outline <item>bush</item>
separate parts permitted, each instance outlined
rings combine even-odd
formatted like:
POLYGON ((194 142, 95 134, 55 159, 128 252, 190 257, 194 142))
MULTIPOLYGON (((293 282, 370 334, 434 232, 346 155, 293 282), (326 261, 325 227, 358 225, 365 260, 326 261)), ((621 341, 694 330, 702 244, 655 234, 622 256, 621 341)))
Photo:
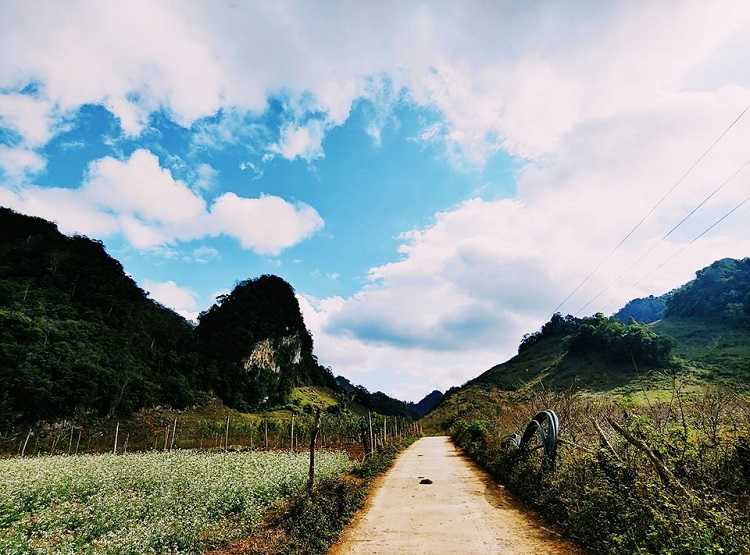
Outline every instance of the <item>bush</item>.
POLYGON ((691 405, 683 404, 678 393, 672 400, 685 414, 679 417, 657 404, 625 417, 620 406, 596 404, 581 397, 544 392, 516 405, 505 404, 497 420, 457 420, 449 431, 456 443, 509 489, 593 553, 658 553, 681 554, 748 553, 750 549, 750 442, 747 437, 750 422, 736 417, 750 409, 746 400, 722 391, 708 391, 691 405), (503 447, 502 437, 512 432, 520 432, 527 419, 542 407, 554 408, 561 417, 564 437, 571 438, 576 447, 568 443, 561 444, 556 469, 553 473, 542 471, 538 451, 523 452, 503 447), (645 441, 690 493, 686 495, 663 484, 644 453, 612 431, 609 438, 615 453, 601 446, 598 435, 591 421, 592 416, 603 422, 608 418, 614 418, 633 435, 645 441))
POLYGON ((657 334, 648 325, 635 322, 624 324, 612 318, 599 314, 585 319, 571 340, 569 350, 570 354, 579 355, 601 353, 615 362, 631 362, 659 366, 664 366, 670 363, 673 341, 669 338, 657 334))

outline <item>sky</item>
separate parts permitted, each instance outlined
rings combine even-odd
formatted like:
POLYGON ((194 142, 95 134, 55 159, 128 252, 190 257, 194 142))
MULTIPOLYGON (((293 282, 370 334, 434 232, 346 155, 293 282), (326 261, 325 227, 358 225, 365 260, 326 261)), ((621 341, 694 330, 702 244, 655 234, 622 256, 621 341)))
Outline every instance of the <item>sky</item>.
POLYGON ((743 116, 700 158, 750 103, 750 7, 744 2, 377 2, 40 2, 5 1, 0 4, 0 205, 56 221, 62 231, 97 238, 151 297, 192 320, 238 281, 270 272, 286 278, 295 288, 320 361, 357 383, 409 400, 462 383, 514 354, 522 334, 536 330, 571 292, 575 292, 559 310, 571 314, 611 313, 635 297, 665 292, 689 280, 696 270, 719 258, 750 255, 750 203, 742 206, 698 241, 691 240, 750 195, 750 114, 743 116), (717 188, 715 194, 665 240, 663 235, 717 188), (647 214, 646 220, 613 255, 613 248, 647 214))

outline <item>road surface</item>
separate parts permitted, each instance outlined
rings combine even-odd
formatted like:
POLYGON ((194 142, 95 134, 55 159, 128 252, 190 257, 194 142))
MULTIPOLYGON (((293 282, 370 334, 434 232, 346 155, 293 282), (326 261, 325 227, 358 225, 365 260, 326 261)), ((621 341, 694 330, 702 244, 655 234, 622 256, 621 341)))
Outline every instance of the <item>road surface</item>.
POLYGON ((386 475, 362 512, 331 551, 330 555, 391 554, 407 555, 428 554, 557 554, 580 553, 575 548, 544 527, 532 516, 520 508, 515 500, 455 448, 448 437, 426 437, 417 441, 400 456, 386 475), (419 484, 422 479, 432 480, 432 484, 419 484))

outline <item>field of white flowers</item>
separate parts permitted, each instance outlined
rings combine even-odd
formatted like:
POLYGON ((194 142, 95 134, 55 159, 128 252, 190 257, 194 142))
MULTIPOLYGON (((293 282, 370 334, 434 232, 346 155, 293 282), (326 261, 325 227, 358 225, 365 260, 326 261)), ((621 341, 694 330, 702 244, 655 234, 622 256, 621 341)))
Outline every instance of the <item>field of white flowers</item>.
MULTIPOLYGON (((156 553, 200 553, 204 548, 221 544, 250 533, 273 501, 301 491, 306 481, 309 460, 306 454, 266 453, 208 453, 177 451, 143 454, 66 456, 0 460, 0 554, 46 553, 106 553, 129 554, 156 553)), ((316 452, 316 479, 341 475, 351 468, 351 461, 344 452, 316 452)))

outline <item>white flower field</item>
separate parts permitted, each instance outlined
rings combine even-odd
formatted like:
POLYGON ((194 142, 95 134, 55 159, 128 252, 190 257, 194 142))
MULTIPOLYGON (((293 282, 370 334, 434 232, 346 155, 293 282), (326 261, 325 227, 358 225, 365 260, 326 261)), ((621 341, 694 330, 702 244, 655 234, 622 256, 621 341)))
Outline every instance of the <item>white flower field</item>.
MULTIPOLYGON (((275 500, 300 492, 306 483, 309 461, 307 453, 209 453, 193 451, 176 451, 117 455, 58 456, 0 460, 0 554, 103 553, 132 554, 155 553, 199 553, 208 547, 219 545, 248 534, 258 525, 265 511, 275 500)), ((344 452, 320 451, 316 453, 316 480, 342 475, 351 468, 352 462, 344 452)))

